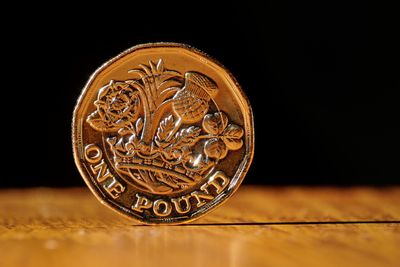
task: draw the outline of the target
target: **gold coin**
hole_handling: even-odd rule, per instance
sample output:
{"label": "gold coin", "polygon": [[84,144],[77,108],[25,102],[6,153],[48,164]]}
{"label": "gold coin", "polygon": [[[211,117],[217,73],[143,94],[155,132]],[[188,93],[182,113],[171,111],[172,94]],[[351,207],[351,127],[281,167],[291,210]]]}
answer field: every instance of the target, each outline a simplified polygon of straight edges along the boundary
{"label": "gold coin", "polygon": [[254,142],[253,118],[250,104],[235,78],[218,62],[198,50],[186,45],[171,43],[153,43],[136,46],[127,50],[104,64],[93,74],[85,86],[74,110],[72,139],[75,162],[86,183],[93,193],[102,203],[121,214],[147,224],[178,224],[194,220],[215,208],[229,198],[240,185],[252,161]]}

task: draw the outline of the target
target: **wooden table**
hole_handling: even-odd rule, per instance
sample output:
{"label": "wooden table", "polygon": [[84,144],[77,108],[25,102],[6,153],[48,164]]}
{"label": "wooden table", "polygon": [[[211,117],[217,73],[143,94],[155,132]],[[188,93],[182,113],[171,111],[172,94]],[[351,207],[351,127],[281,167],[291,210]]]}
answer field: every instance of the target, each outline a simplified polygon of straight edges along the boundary
{"label": "wooden table", "polygon": [[0,190],[0,266],[91,266],[95,267],[140,266],[292,266],[332,266],[336,267],[357,266],[400,266],[400,187],[371,188],[277,187],[243,186],[226,204],[194,223],[181,226],[142,226],[121,217],[99,203],[86,188],[58,189],[39,188],[19,190]]}

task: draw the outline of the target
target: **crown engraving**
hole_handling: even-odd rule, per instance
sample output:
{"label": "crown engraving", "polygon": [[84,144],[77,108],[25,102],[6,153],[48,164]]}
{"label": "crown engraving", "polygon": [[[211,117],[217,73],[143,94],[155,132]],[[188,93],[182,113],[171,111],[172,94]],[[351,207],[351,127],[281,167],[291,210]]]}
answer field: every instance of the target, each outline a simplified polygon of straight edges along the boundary
{"label": "crown engraving", "polygon": [[96,109],[87,117],[87,121],[93,129],[102,132],[112,154],[115,168],[120,175],[129,179],[131,183],[145,191],[158,194],[165,194],[182,191],[198,183],[213,170],[219,161],[227,157],[229,151],[241,149],[243,145],[243,128],[230,122],[228,116],[220,110],[214,100],[219,90],[217,84],[209,77],[199,72],[191,71],[182,74],[174,70],[165,69],[162,58],[155,63],[151,61],[129,71],[132,75],[131,79],[123,81],[116,81],[112,80],[106,85],[99,89],[97,98],[94,102]]}

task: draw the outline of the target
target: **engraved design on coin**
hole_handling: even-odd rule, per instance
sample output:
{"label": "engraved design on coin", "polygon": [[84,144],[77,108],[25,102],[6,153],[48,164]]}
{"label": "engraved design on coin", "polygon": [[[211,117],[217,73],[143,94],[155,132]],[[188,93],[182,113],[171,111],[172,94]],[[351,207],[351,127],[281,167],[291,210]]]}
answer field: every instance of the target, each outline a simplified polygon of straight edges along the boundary
{"label": "engraved design on coin", "polygon": [[151,61],[136,66],[128,72],[133,76],[129,80],[118,81],[112,80],[107,84],[98,89],[97,98],[94,102],[96,108],[86,119],[87,123],[95,130],[103,133],[103,138],[109,147],[115,169],[122,178],[139,189],[150,193],[162,195],[180,192],[200,183],[213,172],[218,162],[226,157],[230,151],[240,149],[244,144],[242,139],[244,132],[242,127],[231,122],[226,114],[220,110],[213,99],[219,93],[218,85],[208,76],[200,72],[190,71],[183,74],[177,71],[165,68],[163,59],[159,59],[156,63]]}
{"label": "engraved design on coin", "polygon": [[152,43],[132,47],[108,61],[95,71],[83,89],[75,107],[72,123],[72,136],[74,160],[84,180],[94,195],[102,203],[120,214],[147,224],[176,224],[193,221],[225,202],[239,187],[251,163],[254,149],[254,135],[253,118],[250,104],[237,81],[227,69],[215,60],[202,52],[183,44],[169,43]]}

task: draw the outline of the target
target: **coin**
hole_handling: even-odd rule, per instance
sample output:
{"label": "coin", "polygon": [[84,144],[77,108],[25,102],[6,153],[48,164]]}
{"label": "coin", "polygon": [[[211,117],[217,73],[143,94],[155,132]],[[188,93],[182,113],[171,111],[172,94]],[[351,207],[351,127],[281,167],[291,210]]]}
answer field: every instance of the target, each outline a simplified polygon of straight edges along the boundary
{"label": "coin", "polygon": [[75,162],[86,183],[93,193],[102,203],[121,214],[146,224],[178,224],[188,222],[200,217],[223,203],[236,191],[243,179],[252,161],[254,145],[253,118],[250,103],[232,74],[217,61],[200,51],[187,45],[172,43],[153,43],[134,46],[107,62],[94,72],[81,93],[73,114],[72,137]]}

